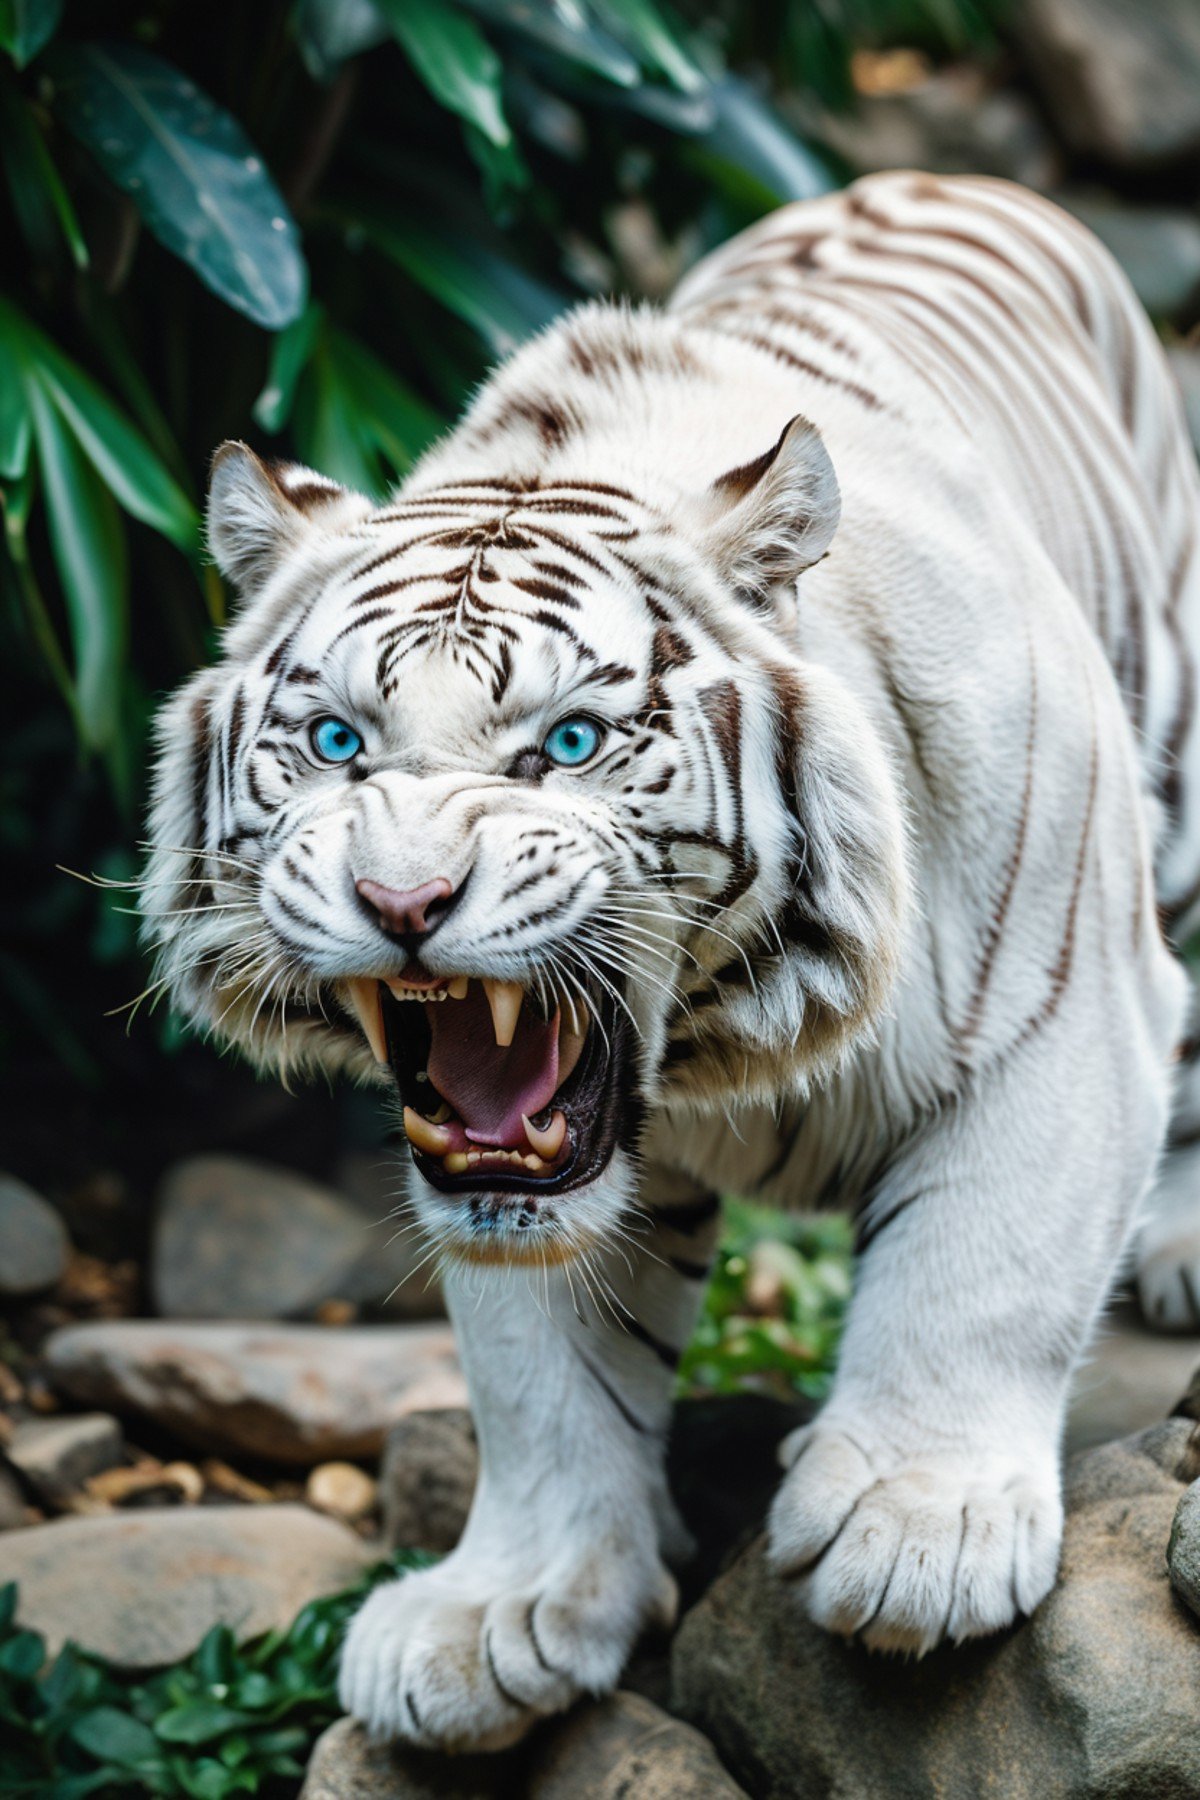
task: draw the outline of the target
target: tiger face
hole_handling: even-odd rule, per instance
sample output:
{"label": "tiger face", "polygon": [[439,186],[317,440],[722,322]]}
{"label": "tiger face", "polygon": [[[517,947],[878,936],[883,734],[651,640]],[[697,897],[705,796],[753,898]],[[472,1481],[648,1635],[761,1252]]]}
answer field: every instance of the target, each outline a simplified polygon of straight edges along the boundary
{"label": "tiger face", "polygon": [[825,554],[837,521],[837,485],[819,437],[796,420],[757,458],[669,510],[615,479],[545,468],[526,474],[442,451],[379,509],[304,469],[265,465],[242,445],[225,445],[215,460],[208,519],[212,552],[243,597],[217,667],[198,674],[163,711],[143,912],[161,977],[188,1018],[281,1072],[318,1065],[392,1083],[403,1111],[419,1216],[445,1252],[473,1261],[568,1260],[615,1231],[633,1203],[634,1162],[649,1107],[721,1107],[799,1086],[830,1065],[877,1012],[890,980],[904,879],[899,812],[848,695],[791,656],[782,630],[799,570]]}

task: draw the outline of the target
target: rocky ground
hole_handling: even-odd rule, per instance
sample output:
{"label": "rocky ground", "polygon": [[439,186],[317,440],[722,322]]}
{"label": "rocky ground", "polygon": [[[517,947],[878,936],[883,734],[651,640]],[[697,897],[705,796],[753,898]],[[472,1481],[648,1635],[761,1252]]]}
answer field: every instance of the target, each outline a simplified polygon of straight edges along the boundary
{"label": "rocky ground", "polygon": [[[158,1316],[130,1319],[135,1273],[74,1252],[57,1212],[21,1183],[0,1183],[0,1254],[7,1335],[0,1342],[0,1581],[19,1584],[18,1626],[38,1632],[51,1657],[69,1639],[127,1681],[195,1655],[216,1624],[244,1643],[286,1628],[311,1600],[349,1588],[393,1549],[447,1552],[463,1528],[478,1461],[452,1341],[433,1292],[363,1253],[369,1209],[276,1167],[205,1158],[172,1170],[160,1192],[148,1274]],[[304,1742],[306,1800],[405,1800],[422,1796],[645,1797],[908,1797],[991,1795],[1000,1800],[1171,1800],[1200,1793],[1200,1619],[1200,1380],[1188,1390],[1200,1342],[1154,1338],[1118,1308],[1079,1377],[1071,1423],[1063,1581],[1034,1618],[994,1642],[909,1665],[871,1658],[812,1629],[764,1570],[760,1525],[775,1478],[775,1445],[812,1407],[763,1392],[680,1400],[670,1451],[671,1481],[698,1548],[682,1578],[683,1618],[672,1639],[641,1646],[616,1697],[548,1723],[531,1742],[500,1758],[442,1760],[374,1746],[347,1720]],[[769,1301],[770,1258],[751,1271]],[[261,1790],[296,1794],[300,1777]],[[402,1283],[388,1310],[383,1281]]]}

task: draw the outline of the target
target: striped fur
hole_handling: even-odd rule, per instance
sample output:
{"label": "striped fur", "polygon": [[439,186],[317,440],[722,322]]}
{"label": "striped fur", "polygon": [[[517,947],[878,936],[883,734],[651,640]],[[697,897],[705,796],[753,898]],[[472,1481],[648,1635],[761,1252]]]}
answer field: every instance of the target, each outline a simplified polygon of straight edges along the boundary
{"label": "striped fur", "polygon": [[[909,1650],[998,1628],[1050,1585],[1058,1543],[1057,1444],[1068,1380],[1133,1229],[1169,1127],[1175,1144],[1140,1228],[1143,1297],[1164,1324],[1186,1324],[1200,1286],[1200,1059],[1187,1043],[1169,1115],[1186,983],[1168,948],[1200,925],[1196,670],[1200,615],[1196,472],[1161,353],[1122,276],[1089,233],[1046,203],[1003,183],[888,174],[770,217],[693,270],[665,313],[584,307],[514,356],[382,509],[299,470],[266,470],[235,449],[216,467],[211,518],[214,552],[247,594],[216,668],[198,675],[164,713],[145,912],[147,933],[177,1003],[268,1066],[370,1069],[337,991],[373,954],[351,876],[410,888],[438,873],[472,886],[437,941],[446,970],[530,980],[572,959],[615,960],[637,1026],[642,1178],[630,1147],[557,1214],[550,1248],[579,1260],[545,1275],[537,1324],[517,1278],[450,1274],[490,1474],[455,1558],[373,1599],[349,1639],[343,1697],[372,1723],[426,1743],[507,1743],[535,1717],[612,1680],[641,1622],[667,1604],[661,1558],[676,1534],[660,1473],[670,1368],[696,1307],[715,1186],[856,1207],[863,1251],[835,1395],[800,1440],[772,1518],[775,1563],[829,1627]],[[540,769],[535,751],[554,719],[583,709],[608,726],[603,752],[580,774]],[[311,765],[303,727],[319,711],[351,718],[368,741],[361,781]],[[468,1250],[471,1220],[415,1181],[413,1203],[447,1257]],[[564,1345],[531,1379],[525,1351]]]}

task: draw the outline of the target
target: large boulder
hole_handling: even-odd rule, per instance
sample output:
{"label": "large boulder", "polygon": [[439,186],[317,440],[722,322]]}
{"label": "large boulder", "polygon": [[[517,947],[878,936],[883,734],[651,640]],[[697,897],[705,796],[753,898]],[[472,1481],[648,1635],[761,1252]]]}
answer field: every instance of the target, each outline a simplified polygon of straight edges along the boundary
{"label": "large boulder", "polygon": [[88,1413],[80,1415],[63,1414],[21,1421],[14,1430],[5,1452],[8,1460],[46,1505],[64,1509],[90,1478],[119,1464],[125,1447],[120,1422],[105,1413]]}
{"label": "large boulder", "polygon": [[310,1325],[244,1325],[155,1321],[101,1321],[65,1327],[52,1334],[43,1349],[45,1375],[58,1392],[78,1403],[138,1413],[204,1448],[302,1465],[377,1455],[390,1424],[412,1409],[463,1405],[465,1390],[449,1325],[430,1323],[335,1328]]}
{"label": "large boulder", "polygon": [[[168,1317],[204,1319],[279,1319],[311,1317],[322,1303],[333,1299],[377,1308],[405,1285],[419,1254],[388,1222],[388,1204],[369,1216],[355,1200],[284,1167],[242,1157],[211,1155],[184,1160],[168,1171],[160,1188],[151,1267],[151,1286],[157,1308]],[[428,1314],[437,1308],[414,1294],[412,1310]],[[411,1309],[392,1307],[398,1316]]]}
{"label": "large boulder", "polygon": [[1059,1584],[1031,1620],[991,1641],[938,1651],[918,1664],[871,1656],[809,1624],[795,1594],[768,1574],[761,1538],[720,1578],[684,1620],[673,1649],[673,1708],[711,1737],[722,1760],[757,1800],[972,1800],[986,1790],[989,1800],[1182,1800],[1200,1792],[1200,1630],[1172,1594],[1164,1555],[1184,1485],[1200,1475],[1200,1438],[1190,1420],[1180,1418],[1076,1458],[1068,1470],[1066,1531]]}
{"label": "large boulder", "polygon": [[374,1556],[351,1530],[304,1507],[290,1504],[258,1507],[213,1507],[155,1510],[60,1520],[0,1535],[0,1583],[19,1583],[19,1622],[43,1634],[51,1655],[68,1639],[128,1670],[166,1665],[189,1654],[214,1624],[226,1624],[243,1640],[274,1627],[286,1628],[307,1602],[352,1584]]}
{"label": "large boulder", "polygon": [[56,1284],[64,1272],[70,1247],[66,1229],[58,1213],[26,1183],[10,1175],[0,1173],[0,1297],[20,1297],[40,1292]]}
{"label": "large boulder", "polygon": [[1011,17],[1013,41],[1045,94],[1051,115],[1073,149],[1121,167],[1141,167],[1184,157],[1200,148],[1200,8],[1191,0],[1038,0],[1020,0]]}

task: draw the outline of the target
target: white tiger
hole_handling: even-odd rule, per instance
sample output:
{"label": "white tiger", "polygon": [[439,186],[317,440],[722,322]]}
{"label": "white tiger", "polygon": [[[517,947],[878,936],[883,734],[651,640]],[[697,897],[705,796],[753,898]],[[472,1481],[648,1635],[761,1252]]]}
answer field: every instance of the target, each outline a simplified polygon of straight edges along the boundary
{"label": "white tiger", "polygon": [[1186,978],[1167,948],[1200,919],[1194,659],[1200,622],[1197,477],[1161,354],[1120,273],[1087,232],[1048,204],[1003,183],[888,174],[770,217],[694,270],[666,313],[585,306],[515,355],[384,507],[232,444],[217,454],[210,501],[211,549],[244,598],[216,667],[196,675],[162,714],[145,927],[176,1004],[267,1066],[344,1068],[398,1086],[412,1147],[411,1203],[439,1250],[476,1414],[483,1473],[461,1545],[439,1565],[374,1592],[349,1632],[343,1702],[374,1728],[432,1746],[504,1746],[542,1715],[614,1685],[639,1630],[675,1605],[669,1564],[685,1547],[662,1474],[674,1368],[699,1304],[723,1189],[857,1209],[861,1253],[834,1393],[813,1425],[790,1439],[769,1530],[773,1566],[820,1623],[874,1647],[913,1651],[994,1631],[1037,1604],[1053,1583],[1060,1534],[1059,1443],[1068,1384],[1134,1227],[1171,1124],[1160,1199],[1141,1227],[1142,1298],[1161,1323],[1194,1327],[1200,1314],[1200,1077],[1183,1038]]}

